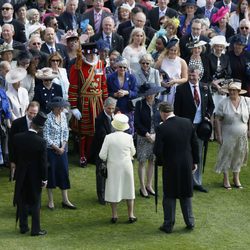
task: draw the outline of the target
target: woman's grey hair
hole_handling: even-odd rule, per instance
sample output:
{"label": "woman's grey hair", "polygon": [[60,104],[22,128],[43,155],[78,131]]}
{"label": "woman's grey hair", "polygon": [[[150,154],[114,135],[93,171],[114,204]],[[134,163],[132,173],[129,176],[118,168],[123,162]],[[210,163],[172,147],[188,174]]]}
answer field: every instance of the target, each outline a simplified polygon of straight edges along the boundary
{"label": "woman's grey hair", "polygon": [[152,58],[151,54],[147,53],[147,54],[142,55],[139,60],[139,64],[140,63],[144,61],[146,61],[150,63],[150,66],[152,66],[154,62],[153,58]]}
{"label": "woman's grey hair", "polygon": [[117,100],[111,97],[108,97],[104,102],[104,107],[107,107],[111,105],[115,105],[116,107]]}

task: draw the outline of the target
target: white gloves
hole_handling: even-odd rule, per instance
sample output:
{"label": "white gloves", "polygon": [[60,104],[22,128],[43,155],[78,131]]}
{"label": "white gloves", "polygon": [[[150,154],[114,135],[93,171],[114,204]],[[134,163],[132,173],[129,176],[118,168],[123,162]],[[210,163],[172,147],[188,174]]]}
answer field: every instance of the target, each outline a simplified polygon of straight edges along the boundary
{"label": "white gloves", "polygon": [[82,116],[80,111],[76,108],[72,109],[71,111],[74,117],[78,120],[80,120]]}

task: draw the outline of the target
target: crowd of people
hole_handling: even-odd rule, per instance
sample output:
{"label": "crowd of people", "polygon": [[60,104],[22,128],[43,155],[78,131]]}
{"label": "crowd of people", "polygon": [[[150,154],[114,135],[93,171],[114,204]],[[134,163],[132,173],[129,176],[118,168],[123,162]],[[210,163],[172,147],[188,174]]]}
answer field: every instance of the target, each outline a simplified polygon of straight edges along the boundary
{"label": "crowd of people", "polygon": [[220,145],[215,171],[223,174],[223,187],[227,190],[232,189],[228,172],[233,171],[233,186],[241,190],[240,171],[247,161],[248,149],[250,102],[250,0],[212,0],[159,0],[155,2],[146,0],[95,0],[81,1],[75,0],[2,1],[0,23],[0,108],[1,112],[0,149],[0,164],[10,166],[10,180],[16,180],[14,200],[21,233],[29,231],[27,216],[29,211],[32,216],[31,236],[45,235],[46,231],[40,228],[39,212],[42,187],[47,187],[48,197],[47,209],[54,210],[53,190],[58,186],[62,193],[62,208],[77,209],[67,196],[70,185],[68,162],[68,142],[70,133],[79,157],[79,166],[84,168],[89,164],[96,164],[96,183],[97,197],[100,204],[110,203],[112,211],[111,223],[118,223],[117,204],[123,199],[127,200],[129,223],[137,222],[134,210],[135,188],[133,166],[134,158],[138,159],[139,193],[144,199],[156,195],[153,185],[154,167],[156,161],[163,165],[163,194],[164,222],[160,229],[168,234],[172,232],[175,219],[175,199],[180,199],[184,219],[188,229],[194,228],[191,198],[194,190],[207,193],[202,181],[203,151],[209,140],[216,140]]}

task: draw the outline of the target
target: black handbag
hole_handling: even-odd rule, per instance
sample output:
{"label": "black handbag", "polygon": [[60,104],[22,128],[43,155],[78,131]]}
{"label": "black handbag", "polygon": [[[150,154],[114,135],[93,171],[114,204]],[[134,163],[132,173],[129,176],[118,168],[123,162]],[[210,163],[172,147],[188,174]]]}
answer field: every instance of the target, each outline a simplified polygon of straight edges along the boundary
{"label": "black handbag", "polygon": [[100,173],[102,177],[107,178],[108,175],[106,162],[101,162],[100,165]]}

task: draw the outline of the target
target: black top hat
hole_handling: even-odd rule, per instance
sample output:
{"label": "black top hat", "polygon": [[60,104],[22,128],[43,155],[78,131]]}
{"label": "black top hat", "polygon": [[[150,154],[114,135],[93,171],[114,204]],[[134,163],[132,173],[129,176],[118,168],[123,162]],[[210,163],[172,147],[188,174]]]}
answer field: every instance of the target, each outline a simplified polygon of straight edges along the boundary
{"label": "black top hat", "polygon": [[58,96],[54,97],[53,97],[51,101],[46,105],[51,108],[58,107],[65,107],[70,106],[69,102],[65,101],[62,97]]}
{"label": "black top hat", "polygon": [[32,120],[32,123],[36,125],[37,127],[42,128],[43,128],[45,123],[47,119],[47,115],[44,113],[40,111]]}
{"label": "black top hat", "polygon": [[197,127],[196,131],[197,135],[201,140],[205,141],[209,141],[210,138],[212,133],[212,126],[211,122],[207,120],[203,120]]}
{"label": "black top hat", "polygon": [[91,42],[89,43],[84,43],[80,46],[82,46],[82,52],[86,54],[98,53],[97,44],[95,42]]}
{"label": "black top hat", "polygon": [[146,83],[144,84],[139,87],[138,96],[142,97],[143,96],[147,96],[151,95],[156,94],[165,90],[165,88],[163,87],[158,86],[154,86],[153,87],[154,83]]}

